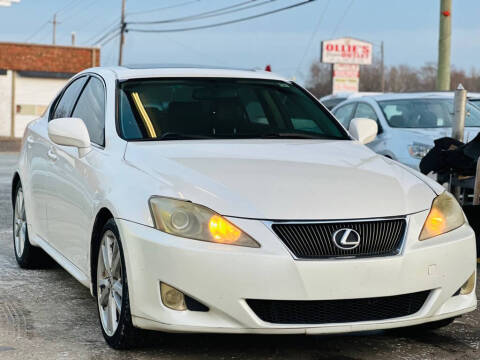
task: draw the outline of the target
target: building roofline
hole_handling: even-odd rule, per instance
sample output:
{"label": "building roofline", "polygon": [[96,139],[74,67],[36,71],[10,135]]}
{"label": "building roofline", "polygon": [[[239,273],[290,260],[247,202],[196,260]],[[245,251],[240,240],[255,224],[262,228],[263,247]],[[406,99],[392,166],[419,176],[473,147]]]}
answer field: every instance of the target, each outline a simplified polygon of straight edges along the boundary
{"label": "building roofline", "polygon": [[16,42],[0,41],[0,45],[8,45],[29,46],[43,47],[56,48],[64,48],[73,49],[94,50],[100,49],[100,47],[98,46],[91,47],[83,46],[59,45],[47,44],[30,43],[20,42]]}

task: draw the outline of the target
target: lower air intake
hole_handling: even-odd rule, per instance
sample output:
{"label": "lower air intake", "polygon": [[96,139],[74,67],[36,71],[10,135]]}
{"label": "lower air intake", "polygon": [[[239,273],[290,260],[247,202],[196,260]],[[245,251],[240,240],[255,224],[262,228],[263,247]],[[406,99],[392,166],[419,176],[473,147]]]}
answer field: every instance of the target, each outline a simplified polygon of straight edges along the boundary
{"label": "lower air intake", "polygon": [[334,300],[304,301],[264,300],[254,300],[250,299],[246,301],[250,307],[260,319],[266,322],[280,324],[322,324],[345,323],[371,321],[391,319],[407,316],[417,313],[422,307],[429,295],[430,291],[424,291],[413,293],[393,296],[369,298]]}

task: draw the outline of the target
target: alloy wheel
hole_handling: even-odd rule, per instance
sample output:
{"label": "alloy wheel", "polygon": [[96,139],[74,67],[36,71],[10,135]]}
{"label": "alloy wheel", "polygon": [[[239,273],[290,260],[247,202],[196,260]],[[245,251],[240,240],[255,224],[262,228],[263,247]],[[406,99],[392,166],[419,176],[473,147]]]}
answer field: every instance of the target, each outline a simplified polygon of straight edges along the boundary
{"label": "alloy wheel", "polygon": [[25,247],[25,243],[27,235],[27,225],[25,209],[24,202],[24,197],[22,188],[18,188],[15,204],[14,217],[14,232],[15,250],[18,258],[22,257]]}
{"label": "alloy wheel", "polygon": [[118,241],[115,235],[112,231],[108,230],[103,235],[100,245],[97,266],[97,294],[100,317],[104,331],[110,337],[114,335],[118,327],[122,311],[123,285],[123,271],[119,246]]}

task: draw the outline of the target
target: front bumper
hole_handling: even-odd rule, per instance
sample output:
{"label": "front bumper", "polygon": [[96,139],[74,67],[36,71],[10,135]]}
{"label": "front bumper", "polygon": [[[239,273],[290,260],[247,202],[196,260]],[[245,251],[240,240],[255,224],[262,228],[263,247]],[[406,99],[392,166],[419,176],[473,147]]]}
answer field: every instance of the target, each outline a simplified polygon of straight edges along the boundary
{"label": "front bumper", "polygon": [[[451,232],[423,242],[417,240],[428,211],[408,216],[408,231],[402,253],[398,256],[351,259],[313,260],[294,260],[284,245],[262,221],[230,218],[230,220],[260,242],[262,247],[257,249],[209,243],[170,236],[152,228],[123,220],[117,219],[123,245],[127,270],[132,318],[135,326],[146,329],[176,332],[259,333],[331,333],[381,329],[408,326],[456,316],[476,309],[475,291],[468,295],[453,296],[476,269],[475,235],[467,224]],[[403,317],[378,321],[310,325],[274,324],[262,321],[248,306],[245,299],[291,300],[331,300],[389,296],[413,293],[427,290],[432,290],[423,307],[415,314]],[[159,285],[161,281],[178,289],[209,307],[209,312],[177,311],[166,308],[161,301]]]}

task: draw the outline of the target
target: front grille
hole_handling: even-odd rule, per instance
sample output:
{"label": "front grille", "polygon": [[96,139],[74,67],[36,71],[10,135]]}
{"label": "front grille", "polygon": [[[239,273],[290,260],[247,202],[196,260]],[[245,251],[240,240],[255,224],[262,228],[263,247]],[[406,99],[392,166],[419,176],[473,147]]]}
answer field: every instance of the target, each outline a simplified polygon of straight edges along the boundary
{"label": "front grille", "polygon": [[308,301],[254,300],[249,299],[247,302],[250,307],[260,319],[266,322],[280,324],[321,324],[344,323],[392,319],[410,315],[417,313],[422,307],[431,291],[423,291],[415,293],[384,297],[354,299],[332,300]]}
{"label": "front grille", "polygon": [[[280,223],[271,225],[273,230],[297,258],[306,258],[349,257],[384,256],[395,255],[399,253],[406,228],[406,219],[393,219],[353,222],[311,223]],[[336,231],[344,228],[355,230],[360,236],[360,243],[357,248],[349,249],[341,249],[334,244],[333,235]]]}

